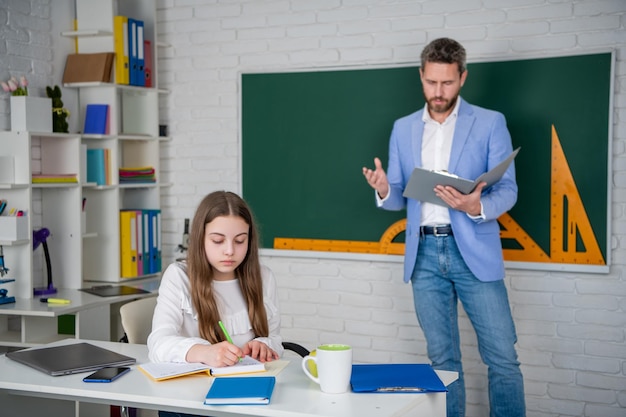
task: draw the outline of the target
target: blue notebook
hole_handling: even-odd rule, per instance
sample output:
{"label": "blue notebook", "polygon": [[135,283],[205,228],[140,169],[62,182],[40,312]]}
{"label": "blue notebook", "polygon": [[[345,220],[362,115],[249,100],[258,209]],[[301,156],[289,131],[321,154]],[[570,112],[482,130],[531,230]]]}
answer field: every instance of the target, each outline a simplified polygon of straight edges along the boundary
{"label": "blue notebook", "polygon": [[431,392],[446,392],[447,389],[430,364],[359,364],[353,365],[351,379],[352,391],[359,393],[408,393]]}
{"label": "blue notebook", "polygon": [[204,404],[209,405],[246,405],[269,404],[273,391],[275,383],[275,376],[257,376],[255,377],[219,377],[215,379],[208,392],[205,399]]}
{"label": "blue notebook", "polygon": [[108,113],[109,109],[107,104],[87,104],[85,112],[85,120],[83,132],[85,134],[101,134],[103,135],[107,133]]}

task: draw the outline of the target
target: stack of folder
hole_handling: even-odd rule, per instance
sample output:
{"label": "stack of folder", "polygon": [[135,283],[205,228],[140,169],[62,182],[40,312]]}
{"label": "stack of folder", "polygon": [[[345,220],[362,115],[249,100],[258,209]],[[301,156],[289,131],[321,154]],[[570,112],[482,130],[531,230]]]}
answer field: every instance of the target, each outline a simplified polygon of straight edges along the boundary
{"label": "stack of folder", "polygon": [[152,45],[151,41],[145,39],[144,32],[144,21],[125,16],[119,15],[114,17],[114,42],[116,62],[115,69],[115,83],[120,84],[151,87],[152,64]]}
{"label": "stack of folder", "polygon": [[129,167],[125,168],[123,167],[119,169],[119,184],[138,183],[152,183],[156,182],[155,171],[154,167],[149,166],[144,167]]}
{"label": "stack of folder", "polygon": [[32,174],[32,184],[44,184],[49,183],[47,184],[60,183],[77,183],[77,178],[76,174]]}
{"label": "stack of folder", "polygon": [[120,211],[120,263],[121,267],[120,276],[123,278],[129,278],[161,272],[162,267],[161,250],[161,212],[157,209],[128,209]]}

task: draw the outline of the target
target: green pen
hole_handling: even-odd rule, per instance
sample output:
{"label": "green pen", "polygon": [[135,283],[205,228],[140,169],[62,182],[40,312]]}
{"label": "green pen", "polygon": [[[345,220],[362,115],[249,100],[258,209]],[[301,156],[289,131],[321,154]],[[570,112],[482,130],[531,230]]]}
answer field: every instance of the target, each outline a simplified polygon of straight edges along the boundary
{"label": "green pen", "polygon": [[[218,323],[224,334],[226,338],[229,343],[234,344],[229,334],[221,320],[217,322]],[[239,359],[240,362],[244,359],[240,358]]]}
{"label": "green pen", "polygon": [[221,320],[218,323],[224,334],[226,338],[229,343],[234,344],[231,337],[230,336],[224,325]]}

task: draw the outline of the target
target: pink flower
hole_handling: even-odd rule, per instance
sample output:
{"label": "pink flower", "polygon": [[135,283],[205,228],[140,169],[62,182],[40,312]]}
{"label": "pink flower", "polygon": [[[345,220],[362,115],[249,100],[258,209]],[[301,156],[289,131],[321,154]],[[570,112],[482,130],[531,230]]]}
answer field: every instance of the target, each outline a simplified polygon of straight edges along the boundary
{"label": "pink flower", "polygon": [[20,76],[19,82],[16,77],[12,77],[6,82],[0,80],[0,84],[5,92],[9,92],[13,96],[28,96],[28,82],[25,76]]}

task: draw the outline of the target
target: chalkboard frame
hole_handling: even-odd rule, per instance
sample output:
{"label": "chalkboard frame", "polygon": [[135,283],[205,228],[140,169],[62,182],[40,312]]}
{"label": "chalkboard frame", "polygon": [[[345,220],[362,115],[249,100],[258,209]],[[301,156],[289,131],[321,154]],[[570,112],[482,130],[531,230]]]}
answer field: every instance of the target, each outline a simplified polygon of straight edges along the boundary
{"label": "chalkboard frame", "polygon": [[[337,211],[339,219],[352,219],[360,214],[341,212],[341,198],[347,195],[358,201],[358,205],[368,210],[367,216],[382,217],[388,226],[403,217],[403,212],[385,212],[375,207],[373,193],[362,178],[360,167],[364,165],[372,166],[372,156],[380,156],[386,166],[388,140],[392,121],[424,106],[417,72],[419,63],[397,65],[303,69],[291,69],[279,72],[252,72],[240,74],[241,95],[240,102],[241,132],[240,130],[242,195],[247,199],[256,215],[261,228],[261,235],[264,239],[262,248],[272,248],[268,240],[283,234],[290,238],[289,233],[275,233],[267,221],[267,210],[276,211],[281,220],[293,215],[297,217],[296,222],[310,222],[315,220],[315,203],[309,211],[310,201],[318,201],[321,207],[331,207]],[[407,85],[406,94],[416,99],[414,103],[393,115],[388,115],[383,128],[379,127],[375,134],[376,149],[368,158],[361,158],[349,168],[341,167],[341,175],[355,175],[359,178],[352,183],[352,187],[345,193],[320,193],[312,198],[305,184],[301,187],[291,187],[286,180],[294,174],[293,169],[306,166],[316,176],[323,168],[321,161],[314,161],[308,166],[290,153],[294,150],[288,150],[277,158],[290,161],[286,167],[278,167],[279,173],[272,178],[268,174],[274,169],[271,160],[263,162],[264,166],[253,173],[249,171],[250,161],[267,157],[256,148],[249,150],[250,141],[259,141],[253,132],[260,124],[259,120],[250,120],[250,112],[256,108],[271,109],[275,99],[269,91],[268,102],[263,106],[257,105],[253,108],[249,102],[249,81],[254,77],[270,78],[296,76],[302,80],[326,74],[363,74],[369,71],[413,71],[414,80]],[[593,191],[604,188],[602,201],[598,207],[594,207],[593,229],[605,259],[605,265],[591,265],[580,263],[506,262],[508,268],[592,272],[607,273],[610,265],[611,189],[611,162],[614,62],[614,49],[579,54],[544,57],[527,57],[515,59],[470,62],[468,80],[460,94],[471,103],[501,111],[506,115],[508,124],[519,124],[522,118],[506,109],[506,103],[499,104],[498,100],[506,100],[507,94],[501,94],[496,99],[484,97],[489,92],[477,90],[468,93],[471,85],[490,85],[495,82],[514,82],[520,95],[525,95],[528,88],[527,99],[532,96],[532,84],[537,84],[538,74],[528,71],[527,77],[514,78],[516,67],[530,64],[556,60],[563,62],[569,60],[574,64],[592,56],[598,56],[608,62],[608,71],[600,76],[602,88],[608,95],[602,105],[606,105],[606,122],[601,126],[607,141],[602,144],[601,156],[596,156],[591,165],[574,158],[567,157],[574,175],[589,166],[596,167],[599,172],[590,177],[601,180],[593,186]],[[521,145],[523,149],[516,161],[519,184],[521,172],[532,169],[540,178],[538,190],[544,194],[549,193],[549,167],[538,163],[529,156],[544,153],[545,143],[539,148],[518,141],[512,129],[514,147]],[[525,197],[524,186],[520,183],[520,198],[511,213],[518,207],[545,225],[549,220],[544,206],[540,215],[534,205],[524,205]],[[328,123],[324,117],[336,124],[341,122],[351,111],[340,112],[326,111],[314,118],[315,123]],[[361,259],[396,259],[400,257],[391,255],[355,255],[346,251],[345,257]],[[322,251],[296,251],[301,255],[320,257],[342,257],[341,254]],[[340,239],[344,236],[303,235],[296,232],[293,238]],[[480,73],[480,65],[496,67],[502,64],[508,71],[500,71]],[[266,119],[270,123],[279,125],[285,121],[285,114],[276,114],[274,119]],[[532,106],[533,117],[544,117],[541,106]],[[295,200],[306,201],[305,209],[289,206]],[[286,254],[284,250],[263,249],[274,256]],[[586,184],[581,191],[582,200],[590,200],[584,194],[589,192],[590,185]],[[305,123],[313,109],[302,106]],[[545,248],[550,245],[545,242],[550,239],[549,235],[537,241]],[[564,98],[560,101],[572,106],[577,101]],[[563,144],[565,154],[571,154],[572,146]],[[544,88],[552,82],[545,81],[536,87]],[[344,220],[338,220],[336,229],[340,229]],[[346,240],[363,240],[349,235]],[[297,108],[300,104],[293,102],[288,107]],[[563,128],[560,124],[557,128],[560,137]],[[281,152],[269,146],[270,153]],[[531,230],[530,235],[534,237],[539,232]],[[287,204],[280,199],[288,195]],[[306,94],[317,94],[314,88]],[[341,97],[335,97],[333,101],[341,102]],[[333,220],[328,217],[321,222]],[[372,241],[377,239],[371,238],[365,240]],[[382,84],[382,90],[388,85]],[[295,138],[293,132],[289,138]],[[575,109],[567,108],[572,113]],[[364,118],[373,117],[366,114]],[[373,89],[381,87],[373,85]],[[607,69],[605,64],[602,71]]]}

